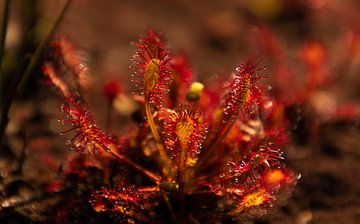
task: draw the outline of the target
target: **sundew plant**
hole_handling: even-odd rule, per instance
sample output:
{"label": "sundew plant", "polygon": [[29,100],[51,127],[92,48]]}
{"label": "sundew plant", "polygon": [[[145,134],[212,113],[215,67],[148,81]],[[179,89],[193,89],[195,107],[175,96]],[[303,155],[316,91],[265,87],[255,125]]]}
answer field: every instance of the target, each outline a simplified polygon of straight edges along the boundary
{"label": "sundew plant", "polygon": [[[87,163],[81,162],[85,157],[95,161],[104,173],[100,185],[93,186],[90,194],[83,203],[90,203],[94,211],[118,223],[235,223],[263,215],[275,204],[287,197],[299,178],[284,164],[284,148],[288,141],[286,133],[288,127],[286,119],[279,122],[273,108],[277,99],[269,97],[263,82],[269,75],[255,59],[246,60],[227,75],[220,77],[213,83],[202,83],[195,80],[187,60],[184,56],[171,54],[161,33],[149,29],[134,45],[137,49],[131,60],[129,80],[133,85],[133,94],[126,98],[139,106],[133,112],[135,119],[122,127],[125,134],[109,134],[102,130],[89,110],[82,93],[86,91],[88,69],[81,61],[75,49],[68,41],[60,39],[53,42],[49,61],[43,65],[43,73],[62,96],[64,104],[60,108],[65,117],[59,120],[68,128],[61,133],[70,136],[68,143],[74,150],[79,151],[79,159],[73,161],[64,174],[77,173],[89,178],[88,174],[80,172]],[[114,80],[105,85],[104,92],[111,108],[121,95],[125,97],[120,84]],[[48,191],[53,191],[66,185],[66,178],[61,178],[54,184],[48,186]]]}

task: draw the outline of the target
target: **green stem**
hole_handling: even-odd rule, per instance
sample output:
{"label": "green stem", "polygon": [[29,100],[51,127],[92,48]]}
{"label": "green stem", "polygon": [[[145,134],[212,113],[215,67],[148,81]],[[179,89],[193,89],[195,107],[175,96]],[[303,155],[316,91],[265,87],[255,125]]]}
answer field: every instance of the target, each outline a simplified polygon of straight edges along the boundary
{"label": "green stem", "polygon": [[0,104],[2,107],[3,99],[3,79],[2,64],[5,48],[5,43],[7,31],[9,15],[9,12],[10,0],[5,0],[4,4],[3,13],[2,23],[1,27],[0,42]]}
{"label": "green stem", "polygon": [[73,0],[68,0],[64,6],[60,14],[49,31],[44,38],[37,48],[28,65],[24,73],[17,73],[11,82],[11,86],[8,89],[4,102],[2,106],[0,126],[0,145],[2,142],[5,130],[9,120],[8,115],[11,106],[14,98],[16,94],[19,94],[33,70],[37,64],[47,44],[62,20],[72,1]]}
{"label": "green stem", "polygon": [[161,141],[160,135],[159,134],[155,123],[151,112],[150,103],[150,95],[148,94],[146,94],[145,99],[145,110],[147,119],[149,123],[150,128],[155,141],[157,147],[159,151],[160,157],[162,161],[164,164],[163,165],[165,169],[166,174],[167,173],[171,170],[169,170],[170,164],[170,160],[167,155]]}

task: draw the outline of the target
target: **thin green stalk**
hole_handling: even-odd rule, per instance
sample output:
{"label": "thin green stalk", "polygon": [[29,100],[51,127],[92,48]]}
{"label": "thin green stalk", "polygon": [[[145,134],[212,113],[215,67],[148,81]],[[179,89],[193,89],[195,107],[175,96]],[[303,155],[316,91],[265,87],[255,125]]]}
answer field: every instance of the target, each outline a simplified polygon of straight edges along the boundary
{"label": "thin green stalk", "polygon": [[[178,166],[178,178],[177,176],[178,182],[181,184],[179,185],[184,184],[188,181],[186,172],[187,170],[186,162],[188,157],[188,152],[187,154],[188,148],[188,146],[186,145],[182,145],[181,148],[180,152],[180,156]],[[186,187],[182,187],[182,190],[186,189],[184,188]]]}
{"label": "thin green stalk", "polygon": [[10,0],[5,0],[4,4],[2,21],[0,39],[0,105],[2,105],[3,101],[3,79],[2,64],[5,48],[5,43],[7,31],[9,15],[10,7]]}
{"label": "thin green stalk", "polygon": [[41,42],[37,48],[34,54],[31,58],[30,62],[26,68],[25,72],[16,74],[12,81],[8,90],[2,106],[0,126],[0,145],[3,139],[4,133],[8,123],[9,117],[8,119],[8,114],[15,95],[21,91],[27,80],[37,64],[44,50],[50,39],[58,27],[70,5],[73,0],[68,0],[65,4],[61,12],[49,31],[45,36],[45,37]]}
{"label": "thin green stalk", "polygon": [[163,145],[158,131],[154,120],[151,112],[150,103],[150,96],[147,94],[145,97],[145,110],[147,119],[149,123],[150,128],[160,155],[161,160],[162,160],[166,175],[167,174],[170,172],[170,164],[171,162],[166,153]]}

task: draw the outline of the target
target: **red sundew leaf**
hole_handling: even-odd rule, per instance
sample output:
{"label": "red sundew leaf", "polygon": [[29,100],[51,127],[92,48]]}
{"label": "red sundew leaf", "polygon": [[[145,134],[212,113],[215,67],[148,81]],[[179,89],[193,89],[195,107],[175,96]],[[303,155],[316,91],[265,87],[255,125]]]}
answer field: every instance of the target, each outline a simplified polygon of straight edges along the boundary
{"label": "red sundew leaf", "polygon": [[279,166],[280,162],[280,160],[284,159],[282,150],[281,150],[279,145],[275,143],[268,139],[265,139],[260,143],[257,149],[250,152],[251,154],[251,162],[253,167],[275,167]]}
{"label": "red sundew leaf", "polygon": [[[222,187],[237,187],[249,185],[258,185],[261,181],[261,177],[260,173],[271,168],[277,168],[283,158],[282,155],[282,150],[273,143],[268,141],[262,140],[257,139],[247,145],[243,145],[239,150],[241,156],[235,157],[231,160],[227,162],[226,166],[224,166],[221,174],[220,175],[220,179],[213,181],[221,183]],[[263,143],[259,143],[259,141],[263,141]]]}
{"label": "red sundew leaf", "polygon": [[188,59],[185,55],[181,54],[177,55],[175,55],[172,60],[172,64],[171,65],[173,73],[177,76],[184,85],[190,85],[194,78],[193,75],[192,71],[191,71]]}
{"label": "red sundew leaf", "polygon": [[275,63],[282,63],[286,57],[284,51],[283,47],[280,40],[279,39],[276,34],[271,31],[268,27],[262,26],[264,27],[259,27],[255,29],[254,35],[255,36],[251,37],[251,42],[255,40],[255,44],[257,45],[258,51],[265,55],[271,60]]}
{"label": "red sundew leaf", "polygon": [[212,185],[210,183],[208,186],[211,192],[220,197],[218,203],[224,204],[223,209],[230,216],[236,219],[249,218],[257,216],[266,212],[267,208],[272,206],[272,201],[274,200],[274,196],[271,190],[267,186],[262,184],[262,182],[258,181],[254,183],[246,182],[241,182],[227,181],[229,182]]}
{"label": "red sundew leaf", "polygon": [[267,139],[275,144],[279,146],[284,146],[288,144],[290,142],[288,134],[286,132],[286,128],[284,127],[268,127],[264,129],[264,139]]}
{"label": "red sundew leaf", "polygon": [[53,54],[57,59],[62,61],[66,66],[69,66],[69,68],[76,68],[80,63],[81,65],[81,61],[77,53],[75,47],[71,44],[72,43],[64,38],[60,38],[52,43],[53,49]]}
{"label": "red sundew leaf", "polygon": [[148,30],[147,35],[143,37],[141,37],[139,41],[134,43],[138,48],[135,54],[132,58],[133,63],[130,67],[133,71],[132,77],[132,81],[136,89],[136,93],[140,95],[149,95],[151,102],[157,106],[161,106],[163,94],[169,91],[168,86],[172,78],[171,75],[171,60],[168,54],[168,50],[165,45],[161,34],[156,32],[152,30]]}
{"label": "red sundew leaf", "polygon": [[[196,161],[196,157],[200,152],[202,145],[206,135],[207,129],[204,123],[203,116],[198,112],[187,108],[183,108],[175,111],[168,111],[168,113],[164,114],[162,118],[164,121],[163,136],[164,134],[165,144],[172,158],[174,159],[179,156],[180,150],[186,150],[188,158],[187,162],[192,163]],[[188,165],[194,165],[193,163]]]}
{"label": "red sundew leaf", "polygon": [[210,183],[206,184],[206,187],[210,189],[211,192],[218,196],[226,198],[233,198],[233,196],[242,196],[246,191],[246,187],[244,186],[237,186],[230,184],[223,184],[225,183],[217,184],[208,184]]}
{"label": "red sundew leaf", "polygon": [[190,68],[189,62],[186,56],[181,54],[180,54],[178,55],[173,56],[172,63],[171,62],[173,81],[171,86],[170,93],[171,105],[176,105],[179,103],[184,103],[185,101],[186,95],[191,83],[194,81],[193,73]]}
{"label": "red sundew leaf", "polygon": [[220,197],[219,201],[224,203],[228,205],[223,208],[230,216],[236,219],[249,218],[259,216],[259,212],[265,213],[268,207],[271,207],[273,202],[275,198],[273,192],[273,190],[266,185],[259,179],[255,182],[249,179],[242,181],[228,181],[213,185],[209,184],[208,186],[212,192],[216,195]]}
{"label": "red sundew leaf", "polygon": [[[209,180],[208,186],[210,186],[213,192],[218,192],[215,194],[224,194],[222,195],[228,194],[230,190],[233,191],[241,192],[244,192],[246,188],[253,186],[255,178],[252,177],[252,167],[250,161],[250,159],[245,156],[240,160],[236,160],[238,161],[232,160],[226,161],[222,166],[218,168],[220,171],[220,175],[211,176]],[[218,191],[224,191],[221,193]]]}
{"label": "red sundew leaf", "polygon": [[44,65],[43,64],[42,70],[44,75],[47,77],[51,84],[53,84],[61,93],[65,98],[67,98],[71,96],[71,91],[69,85],[62,79],[58,76],[53,66],[49,63],[48,63]]}
{"label": "red sundew leaf", "polygon": [[136,223],[136,221],[146,221],[145,216],[142,211],[144,204],[144,200],[141,192],[140,192],[133,186],[128,187],[120,187],[113,189],[104,188],[95,192],[92,196],[90,200],[94,210],[98,212],[109,212],[119,217],[122,222],[132,223]]}
{"label": "red sundew leaf", "polygon": [[[78,89],[83,88],[88,86],[89,84],[88,68],[87,67],[70,42],[64,39],[60,39],[53,42],[53,50],[50,54],[55,60],[51,63],[46,63],[42,69],[44,74],[48,79],[62,94],[66,98],[70,98]],[[68,77],[66,73],[70,73],[72,76]]]}
{"label": "red sundew leaf", "polygon": [[204,118],[206,122],[207,123],[211,126],[216,124],[217,123],[221,120],[222,116],[223,109],[219,106],[221,99],[221,98],[218,91],[220,90],[223,83],[222,80],[216,80],[214,84],[209,89],[206,85],[202,93],[202,95],[198,103],[198,106],[200,110],[204,113]]}
{"label": "red sundew leaf", "polygon": [[231,211],[230,210],[229,214],[238,218],[241,218],[240,214],[244,214],[244,216],[258,216],[263,213],[266,213],[267,208],[272,206],[271,202],[274,200],[274,196],[264,188],[260,187],[256,187],[258,188],[251,189],[251,190],[244,193],[242,197],[236,197],[237,200],[234,201],[235,208]]}
{"label": "red sundew leaf", "polygon": [[62,38],[57,40],[52,43],[53,49],[54,49],[52,53],[58,61],[61,61],[72,74],[73,75],[75,80],[81,87],[85,87],[88,86],[89,82],[88,68],[85,64],[84,61],[76,50],[72,43],[64,38]]}
{"label": "red sundew leaf", "polygon": [[294,186],[297,180],[297,177],[295,177],[294,173],[287,168],[283,167],[278,167],[280,168],[268,169],[264,170],[261,174],[261,180],[264,186],[266,186],[274,191],[277,191],[281,189],[279,188],[286,188]]}
{"label": "red sundew leaf", "polygon": [[261,90],[260,86],[258,82],[261,78],[257,73],[264,68],[258,68],[256,63],[255,65],[253,61],[249,60],[244,64],[240,65],[237,69],[227,87],[228,91],[225,96],[224,104],[223,109],[224,116],[223,117],[223,122],[227,122],[231,120],[236,119],[241,111],[246,111],[245,115],[252,111],[248,109],[253,103],[257,104],[261,97]]}
{"label": "red sundew leaf", "polygon": [[246,159],[243,159],[243,160],[239,162],[230,161],[226,164],[229,166],[229,172],[234,176],[241,176],[241,175],[250,171],[251,167],[249,162],[246,162]]}
{"label": "red sundew leaf", "polygon": [[70,123],[72,127],[69,129],[61,133],[61,134],[72,131],[76,133],[72,139],[67,142],[67,144],[72,144],[74,148],[78,150],[87,152],[91,154],[96,152],[99,153],[106,151],[113,150],[118,150],[118,147],[112,139],[101,130],[100,130],[91,114],[83,104],[77,101],[73,98],[68,98],[68,103],[61,106],[61,111],[66,114],[67,118],[62,120],[63,123]]}

